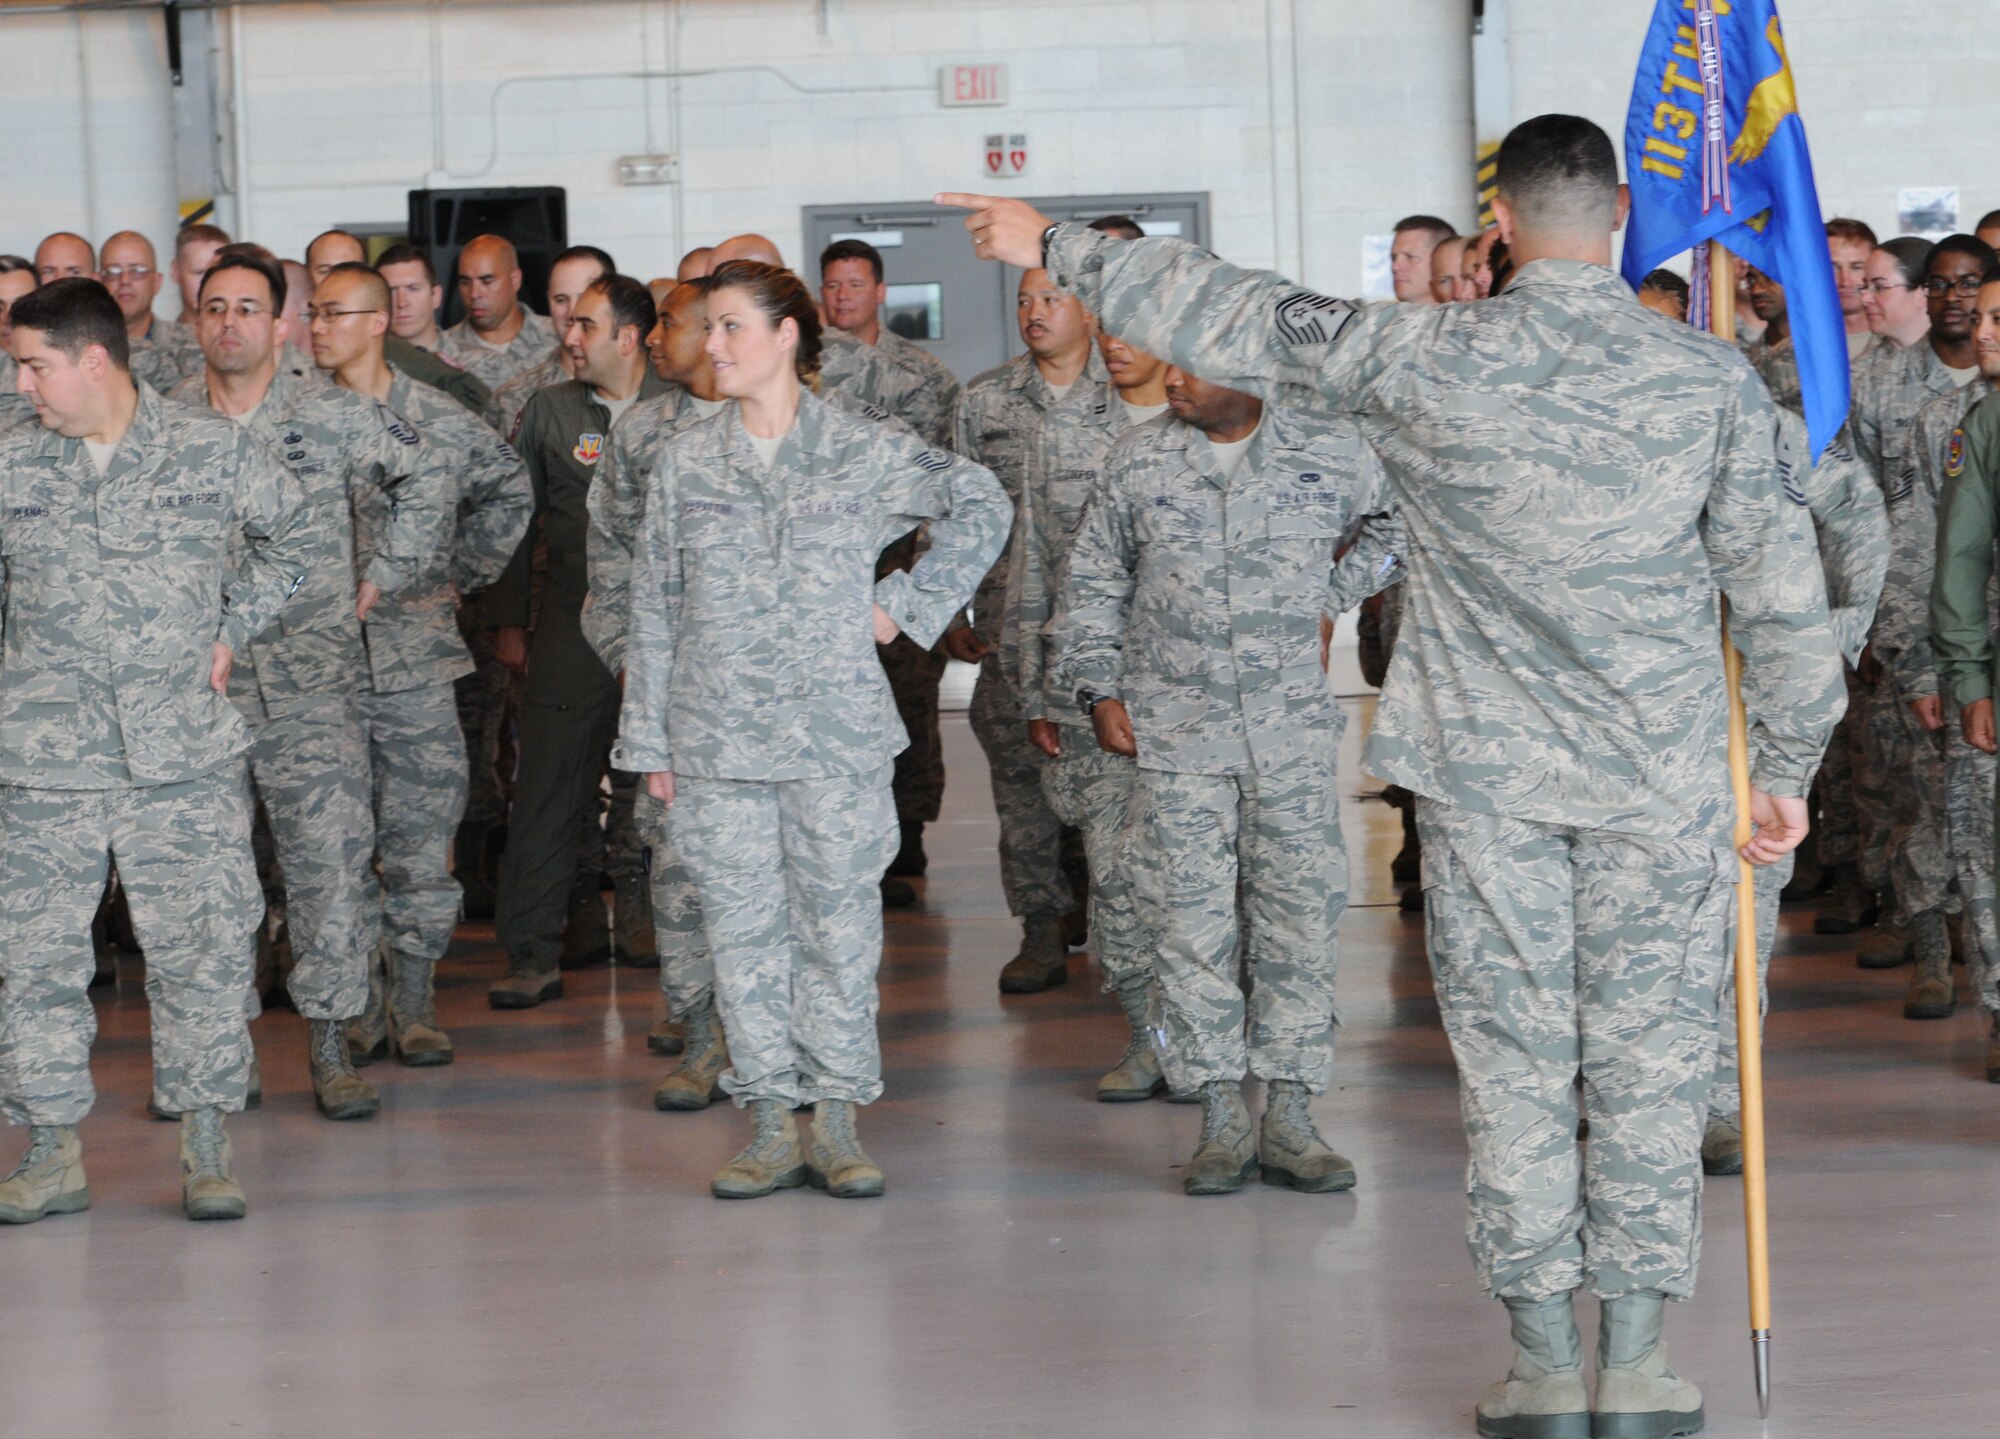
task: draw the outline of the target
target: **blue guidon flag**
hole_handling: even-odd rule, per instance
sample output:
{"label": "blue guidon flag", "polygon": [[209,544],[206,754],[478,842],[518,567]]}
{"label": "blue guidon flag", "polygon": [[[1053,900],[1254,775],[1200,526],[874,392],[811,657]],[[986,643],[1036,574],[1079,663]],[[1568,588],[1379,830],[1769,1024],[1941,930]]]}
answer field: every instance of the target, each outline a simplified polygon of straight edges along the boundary
{"label": "blue guidon flag", "polygon": [[1640,55],[1626,130],[1626,164],[1633,201],[1621,268],[1630,283],[1688,249],[1704,264],[1706,241],[1715,239],[1784,286],[1812,455],[1819,456],[1846,422],[1850,393],[1845,333],[1803,125],[1775,0],[1656,0],[1653,21]]}

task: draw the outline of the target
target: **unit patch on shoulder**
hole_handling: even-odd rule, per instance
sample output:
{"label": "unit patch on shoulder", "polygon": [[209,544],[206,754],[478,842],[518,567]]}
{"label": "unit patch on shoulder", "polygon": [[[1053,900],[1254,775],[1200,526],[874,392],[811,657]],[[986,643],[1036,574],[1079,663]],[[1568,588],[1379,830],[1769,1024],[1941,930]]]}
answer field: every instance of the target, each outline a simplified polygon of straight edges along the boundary
{"label": "unit patch on shoulder", "polygon": [[574,458],[586,465],[595,465],[602,457],[604,446],[604,435],[593,432],[581,434],[573,451]]}
{"label": "unit patch on shoulder", "polygon": [[1950,438],[1944,463],[1944,475],[1948,478],[1958,478],[1963,472],[1965,457],[1965,433],[1962,425],[1955,428]]}

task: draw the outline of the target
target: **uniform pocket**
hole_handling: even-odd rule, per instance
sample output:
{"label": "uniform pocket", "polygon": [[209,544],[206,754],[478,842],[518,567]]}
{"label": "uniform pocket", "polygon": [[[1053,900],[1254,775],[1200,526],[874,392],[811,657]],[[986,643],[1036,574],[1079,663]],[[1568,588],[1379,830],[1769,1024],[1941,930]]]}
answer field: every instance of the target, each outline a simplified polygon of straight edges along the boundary
{"label": "uniform pocket", "polygon": [[0,748],[12,763],[38,768],[64,767],[76,763],[79,748],[76,710],[79,694],[76,676],[42,672],[31,672],[0,677]]}

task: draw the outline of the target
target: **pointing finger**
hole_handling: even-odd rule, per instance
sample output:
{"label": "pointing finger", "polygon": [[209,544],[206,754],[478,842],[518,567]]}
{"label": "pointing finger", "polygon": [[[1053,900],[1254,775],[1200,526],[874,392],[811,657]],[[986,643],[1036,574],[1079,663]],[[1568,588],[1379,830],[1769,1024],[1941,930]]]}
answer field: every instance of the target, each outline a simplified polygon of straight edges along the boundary
{"label": "pointing finger", "polygon": [[998,203],[1000,197],[961,192],[945,192],[934,195],[934,203],[950,207],[973,210],[987,209]]}

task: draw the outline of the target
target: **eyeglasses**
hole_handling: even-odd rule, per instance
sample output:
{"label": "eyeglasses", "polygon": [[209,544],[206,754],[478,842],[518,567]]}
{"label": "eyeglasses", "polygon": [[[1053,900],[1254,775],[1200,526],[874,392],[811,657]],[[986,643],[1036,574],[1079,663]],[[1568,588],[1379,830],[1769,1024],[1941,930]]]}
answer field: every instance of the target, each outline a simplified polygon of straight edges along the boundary
{"label": "eyeglasses", "polygon": [[1940,297],[1953,292],[1966,296],[1977,296],[1982,284],[1981,276],[1974,274],[1960,276],[1956,281],[1939,276],[1928,277],[1924,283],[1924,290],[1929,296]]}
{"label": "eyeglasses", "polygon": [[102,269],[101,275],[104,280],[115,281],[128,276],[136,280],[144,281],[156,273],[152,266],[134,264],[126,266],[107,266]]}
{"label": "eyeglasses", "polygon": [[215,300],[205,302],[202,307],[203,313],[210,317],[220,318],[232,314],[242,320],[254,320],[271,312],[267,307],[251,300],[238,301],[233,305],[227,300],[219,297]]}
{"label": "eyeglasses", "polygon": [[1862,282],[1857,288],[1862,291],[1874,294],[1879,296],[1895,290],[1913,290],[1919,287],[1910,284],[1880,280]]}
{"label": "eyeglasses", "polygon": [[301,312],[308,324],[315,323],[321,320],[332,320],[339,317],[355,315],[385,313],[379,309],[344,309],[320,308],[308,306]]}

